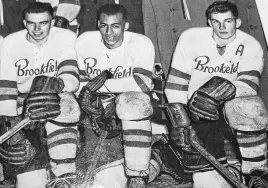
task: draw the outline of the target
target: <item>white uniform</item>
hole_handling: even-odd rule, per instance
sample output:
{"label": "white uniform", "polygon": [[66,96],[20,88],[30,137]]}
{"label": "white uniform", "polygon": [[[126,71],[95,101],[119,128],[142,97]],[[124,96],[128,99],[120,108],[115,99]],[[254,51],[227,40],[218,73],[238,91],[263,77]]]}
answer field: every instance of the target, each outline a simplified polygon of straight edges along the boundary
{"label": "white uniform", "polygon": [[[76,35],[63,29],[52,27],[48,40],[45,44],[39,47],[31,43],[27,40],[27,30],[23,30],[12,34],[6,37],[3,42],[3,47],[1,52],[0,78],[3,85],[1,88],[3,92],[5,92],[4,99],[0,100],[0,104],[2,107],[0,110],[0,115],[15,116],[20,115],[22,111],[22,106],[24,99],[28,93],[33,79],[38,75],[57,76],[63,79],[65,86],[64,91],[71,92],[75,92],[79,87],[77,63],[76,58],[76,54],[74,50],[74,43],[76,39]],[[70,69],[73,70],[69,72]],[[3,91],[4,87],[5,91]]]}
{"label": "white uniform", "polygon": [[235,40],[226,46],[225,52],[222,56],[218,53],[215,42],[212,37],[212,29],[208,27],[206,28],[193,28],[186,31],[182,34],[177,44],[173,57],[170,73],[167,82],[165,92],[170,103],[179,102],[186,104],[188,100],[195,91],[207,81],[211,79],[214,76],[219,76],[229,80],[237,87],[236,96],[252,95],[256,95],[259,85],[259,79],[263,69],[263,51],[261,45],[251,36],[239,30],[237,32]]}
{"label": "white uniform", "polygon": [[[74,44],[77,36],[71,31],[59,28],[52,27],[47,41],[41,46],[37,46],[27,40],[27,30],[22,30],[6,37],[3,42],[0,58],[1,58],[0,71],[0,115],[7,116],[19,116],[22,112],[23,102],[29,93],[32,82],[35,77],[40,75],[53,76],[61,78],[65,84],[61,98],[65,100],[64,95],[65,97],[66,92],[76,92],[79,87],[79,82],[78,69]],[[47,133],[47,140],[49,152],[51,159],[52,172],[57,176],[66,173],[75,171],[75,162],[70,160],[76,157],[77,128],[73,126],[66,128],[47,122],[45,126]],[[79,118],[79,114],[74,116],[70,115],[67,117],[62,118],[63,113],[54,121],[70,123],[77,122]],[[63,159],[70,159],[69,163]]]}
{"label": "white uniform", "polygon": [[[143,91],[148,88],[148,91],[152,91],[153,87],[152,80],[152,75],[154,55],[154,48],[151,41],[145,36],[136,33],[128,32],[124,32],[124,40],[121,46],[117,48],[113,49],[108,49],[103,43],[99,31],[93,31],[91,32],[86,32],[79,36],[76,43],[76,50],[78,54],[78,62],[79,68],[89,79],[93,78],[99,74],[106,69],[114,74],[114,79],[107,80],[105,83],[105,87],[100,88],[99,92],[111,92],[118,93],[128,91]],[[137,81],[136,75],[141,78]]]}
{"label": "white uniform", "polygon": [[[236,31],[236,37],[231,43],[227,45],[224,53],[220,55],[217,49],[216,43],[213,39],[213,30],[209,27],[203,28],[192,28],[184,32],[180,37],[173,55],[170,72],[168,76],[165,92],[169,103],[181,103],[186,104],[192,95],[197,89],[214,76],[220,76],[232,82],[236,88],[236,97],[247,96],[256,96],[260,83],[260,77],[263,70],[263,50],[258,41],[251,36],[239,30]],[[238,135],[237,140],[242,158],[242,169],[243,173],[249,173],[252,167],[267,168],[266,157],[266,145],[265,140],[266,136],[263,130],[250,135],[246,134],[243,130],[237,128]],[[196,187],[207,187],[202,185],[204,180],[207,176],[205,173],[200,172],[195,174],[194,175],[194,180],[198,181]],[[210,187],[227,187],[226,185],[222,186],[219,182],[218,186],[213,185]],[[211,171],[211,175],[216,172]],[[247,130],[255,131],[249,128]],[[251,151],[258,151],[258,153]]]}
{"label": "white uniform", "polygon": [[[114,93],[124,93],[130,91],[144,92],[149,93],[153,90],[152,75],[154,60],[154,47],[150,39],[143,35],[126,31],[124,34],[124,39],[122,44],[120,47],[113,49],[109,49],[103,44],[101,35],[99,31],[93,31],[89,32],[86,32],[79,36],[75,46],[78,56],[78,63],[81,74],[85,77],[81,81],[81,86],[85,85],[89,79],[94,78],[107,68],[113,75],[113,78],[106,80],[105,84],[97,92]],[[151,153],[151,124],[149,119],[145,119],[136,123],[129,123],[127,118],[127,121],[123,121],[122,130],[123,128],[123,134],[125,162],[125,170],[127,175],[132,176],[145,176],[149,174],[149,161]],[[122,118],[126,116],[126,114],[121,114]],[[126,94],[127,99],[130,95]],[[129,107],[128,104],[125,105]]]}
{"label": "white uniform", "polygon": [[3,38],[0,34],[0,47],[3,41]]}

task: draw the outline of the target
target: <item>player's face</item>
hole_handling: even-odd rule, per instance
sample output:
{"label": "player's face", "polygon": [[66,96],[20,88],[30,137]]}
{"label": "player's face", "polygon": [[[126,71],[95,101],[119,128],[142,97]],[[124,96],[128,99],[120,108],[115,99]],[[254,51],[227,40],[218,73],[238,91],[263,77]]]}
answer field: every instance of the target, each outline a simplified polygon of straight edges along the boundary
{"label": "player's face", "polygon": [[240,27],[241,23],[241,21],[238,17],[237,20],[230,11],[223,13],[212,13],[211,17],[212,18],[208,20],[208,22],[213,29],[214,33],[214,40],[215,38],[215,37],[220,40],[226,41],[230,41],[230,42],[235,38],[236,30],[236,29]]}
{"label": "player's face", "polygon": [[23,21],[25,26],[28,31],[29,37],[31,42],[38,44],[43,44],[47,39],[51,28],[54,23],[54,20],[52,20],[52,16],[49,15],[49,13],[45,12],[41,13],[32,13],[26,14],[26,17],[24,21]]}
{"label": "player's face", "polygon": [[102,13],[100,15],[100,19],[98,22],[98,26],[104,43],[107,48],[113,49],[118,47],[121,46],[122,43],[124,39],[124,31],[128,29],[129,25],[130,24],[123,19],[123,15],[120,13],[113,15],[109,15]]}

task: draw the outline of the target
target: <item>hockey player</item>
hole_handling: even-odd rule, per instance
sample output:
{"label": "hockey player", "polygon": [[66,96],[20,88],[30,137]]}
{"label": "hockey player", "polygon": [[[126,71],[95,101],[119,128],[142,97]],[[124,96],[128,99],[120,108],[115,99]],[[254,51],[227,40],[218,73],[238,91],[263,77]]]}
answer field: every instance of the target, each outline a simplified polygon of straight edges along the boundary
{"label": "hockey player", "polygon": [[54,10],[55,20],[55,26],[63,28],[67,28],[75,32],[76,33],[78,33],[78,29],[79,25],[77,22],[76,18],[78,14],[80,11],[80,0],[1,0],[0,3],[0,11],[1,23],[0,34],[4,37],[7,35],[18,31],[24,29],[23,20],[21,16],[21,15],[23,11],[30,3],[35,2],[45,2],[50,3]]}
{"label": "hockey player", "polygon": [[[0,114],[3,116],[13,117],[19,119],[23,117],[29,117],[32,123],[27,127],[31,129],[41,129],[45,126],[46,136],[46,140],[50,161],[48,171],[50,175],[46,188],[64,186],[69,187],[76,187],[72,184],[78,179],[75,174],[76,170],[75,162],[77,142],[77,127],[75,123],[78,122],[80,115],[80,109],[72,93],[77,91],[79,85],[78,70],[74,45],[77,36],[72,32],[61,28],[53,27],[54,22],[53,9],[49,3],[33,2],[23,11],[23,22],[26,29],[19,31],[8,36],[4,39],[1,50],[1,66],[0,81],[1,85],[0,102],[1,107]],[[1,160],[11,164],[28,165],[31,160],[27,157],[29,154],[27,150],[9,150],[6,152],[1,151]],[[27,172],[25,176],[19,175],[17,187],[45,187],[44,184],[39,185],[36,179],[30,180],[24,176],[32,177],[33,172]],[[22,155],[26,152],[26,157]]]}
{"label": "hockey player", "polygon": [[[236,5],[226,1],[216,1],[210,5],[206,11],[207,20],[210,27],[202,28],[194,28],[187,30],[181,35],[174,52],[171,68],[165,90],[168,100],[174,111],[173,118],[178,121],[179,114],[175,112],[177,108],[183,106],[188,108],[191,121],[192,133],[195,133],[197,138],[210,153],[233,172],[235,173],[235,169],[231,170],[231,164],[227,164],[224,148],[224,140],[225,134],[231,127],[235,133],[240,152],[242,156],[242,163],[241,170],[244,177],[249,177],[248,187],[268,187],[267,180],[265,176],[267,168],[267,156],[266,135],[267,113],[261,100],[256,96],[259,86],[260,78],[263,68],[263,51],[261,45],[251,36],[238,29],[241,24]],[[206,160],[193,150],[187,141],[189,134],[190,124],[174,127],[171,133],[173,140],[185,150],[186,168],[193,173],[194,187],[202,188],[205,187],[221,188],[232,187],[229,183],[222,178]],[[225,109],[221,109],[225,103]],[[228,120],[229,126],[224,120]],[[225,119],[222,112],[225,112]],[[239,173],[236,174],[239,179]],[[183,133],[183,137],[179,136]]]}
{"label": "hockey player", "polygon": [[[91,130],[88,137],[92,150],[96,147],[96,143],[103,129],[108,131],[107,139],[104,142],[102,155],[99,159],[95,171],[94,186],[122,188],[125,187],[145,187],[149,174],[152,138],[152,128],[150,118],[153,113],[153,104],[151,94],[153,88],[152,79],[152,73],[154,61],[154,48],[152,43],[146,36],[139,34],[127,31],[130,23],[127,20],[127,11],[124,6],[116,4],[105,4],[98,11],[98,23],[99,31],[92,31],[86,32],[79,36],[75,46],[78,56],[78,62],[81,73],[81,90],[79,96],[79,102],[83,110],[89,117],[93,123],[89,123],[96,134],[96,136]],[[115,119],[109,119],[110,115],[110,111],[116,111],[116,115]],[[122,136],[118,135],[122,128]],[[106,95],[111,95],[107,98],[102,97]],[[97,160],[90,159],[91,163]],[[91,152],[88,156],[94,156]],[[123,121],[118,121],[118,118]],[[102,118],[106,120],[101,121]]]}

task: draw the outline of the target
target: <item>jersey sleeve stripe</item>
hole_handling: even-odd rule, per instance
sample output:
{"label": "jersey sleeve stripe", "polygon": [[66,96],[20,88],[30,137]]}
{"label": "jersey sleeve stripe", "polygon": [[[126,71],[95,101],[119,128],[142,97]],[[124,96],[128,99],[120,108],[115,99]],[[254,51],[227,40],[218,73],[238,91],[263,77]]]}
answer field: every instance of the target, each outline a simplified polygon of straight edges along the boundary
{"label": "jersey sleeve stripe", "polygon": [[17,100],[17,95],[0,95],[0,101],[11,100]]}
{"label": "jersey sleeve stripe", "polygon": [[89,79],[86,74],[85,70],[79,70],[79,76],[80,82],[88,82],[89,80]]}
{"label": "jersey sleeve stripe", "polygon": [[16,81],[2,80],[0,80],[0,88],[17,88],[17,84]]}
{"label": "jersey sleeve stripe", "polygon": [[0,86],[0,95],[17,95],[17,89],[15,88],[4,88],[6,87],[2,88]]}
{"label": "jersey sleeve stripe", "polygon": [[166,89],[176,90],[181,91],[188,91],[188,85],[184,85],[173,83],[167,82],[165,88],[166,86]]}
{"label": "jersey sleeve stripe", "polygon": [[79,74],[85,76],[86,76],[86,74],[85,70],[80,70],[79,68]]}
{"label": "jersey sleeve stripe", "polygon": [[0,80],[0,101],[11,100],[17,100],[18,95],[17,84],[15,81],[4,80]]}
{"label": "jersey sleeve stripe", "polygon": [[73,72],[77,74],[79,74],[78,71],[79,73],[78,68],[71,66],[65,66],[61,68],[58,72],[58,74],[61,74],[63,72],[69,72],[67,71]]}
{"label": "jersey sleeve stripe", "polygon": [[257,92],[258,92],[259,86],[255,83],[250,80],[244,79],[240,79],[238,80],[248,85]]}
{"label": "jersey sleeve stripe", "polygon": [[76,60],[66,60],[62,62],[58,65],[58,69],[59,71],[62,67],[67,66],[73,66],[78,68],[78,65]]}
{"label": "jersey sleeve stripe", "polygon": [[177,77],[182,78],[188,81],[190,81],[191,77],[192,76],[188,74],[180,71],[172,67],[171,66],[170,73],[169,74],[174,76]]}
{"label": "jersey sleeve stripe", "polygon": [[148,70],[141,68],[137,68],[136,66],[133,70],[133,74],[134,74],[138,73],[146,76],[150,78],[152,78],[152,72]]}
{"label": "jersey sleeve stripe", "polygon": [[242,75],[246,75],[253,76],[260,78],[261,76],[260,72],[255,70],[251,71],[245,71],[238,73],[238,77]]}
{"label": "jersey sleeve stripe", "polygon": [[79,76],[76,72],[72,71],[63,71],[65,72],[61,72],[61,73],[57,75],[59,76],[65,74],[72,75],[73,76],[78,80],[79,80]]}
{"label": "jersey sleeve stripe", "polygon": [[81,76],[79,78],[81,83],[82,82],[88,82],[90,80],[85,77]]}
{"label": "jersey sleeve stripe", "polygon": [[151,91],[151,90],[141,78],[137,75],[133,75],[133,77],[136,82],[143,92],[148,93]]}

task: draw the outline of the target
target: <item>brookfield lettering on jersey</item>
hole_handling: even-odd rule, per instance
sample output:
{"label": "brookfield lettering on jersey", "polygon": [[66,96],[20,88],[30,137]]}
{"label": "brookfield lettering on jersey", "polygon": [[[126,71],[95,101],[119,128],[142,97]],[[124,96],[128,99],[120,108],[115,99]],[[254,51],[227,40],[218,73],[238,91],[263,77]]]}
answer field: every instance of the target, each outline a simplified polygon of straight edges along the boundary
{"label": "brookfield lettering on jersey", "polygon": [[239,62],[235,63],[229,62],[229,64],[227,65],[224,63],[221,64],[217,66],[208,66],[206,65],[210,62],[210,58],[207,56],[200,56],[195,59],[195,62],[197,62],[197,63],[195,67],[196,70],[209,73],[217,73],[215,72],[231,74],[236,73],[239,65]]}
{"label": "brookfield lettering on jersey", "polygon": [[15,63],[15,67],[17,67],[17,75],[20,76],[26,76],[41,75],[47,73],[56,72],[57,70],[57,61],[53,59],[50,59],[46,64],[42,64],[40,68],[28,68],[29,64],[29,60],[27,59],[20,59]]}
{"label": "brookfield lettering on jersey", "polygon": [[[113,75],[113,78],[116,79],[132,76],[132,67],[126,68],[125,68],[121,66],[118,66],[114,68],[110,68],[106,70],[110,71]],[[89,75],[94,75],[96,76],[100,74],[103,70],[96,68],[97,62],[93,57],[94,61],[85,61],[89,59],[85,59],[84,64],[85,62],[85,72]]]}

